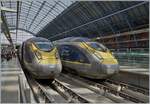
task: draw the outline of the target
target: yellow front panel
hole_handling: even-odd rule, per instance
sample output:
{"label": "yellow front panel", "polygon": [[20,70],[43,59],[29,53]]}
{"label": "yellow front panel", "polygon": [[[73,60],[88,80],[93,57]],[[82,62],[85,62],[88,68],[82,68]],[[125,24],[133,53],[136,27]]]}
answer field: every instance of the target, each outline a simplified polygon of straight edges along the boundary
{"label": "yellow front panel", "polygon": [[118,64],[118,62],[117,61],[109,51],[106,52],[98,51],[93,48],[92,48],[88,45],[84,43],[81,43],[80,46],[85,49],[90,51],[88,52],[92,54],[93,53],[97,55],[98,56],[99,56],[103,58],[103,59],[102,63],[100,60],[101,63],[106,64]]}
{"label": "yellow front panel", "polygon": [[43,64],[57,64],[58,62],[58,60],[56,59],[47,59],[43,60],[44,59],[40,60],[40,63]]}
{"label": "yellow front panel", "polygon": [[42,51],[40,50],[36,47],[35,46],[33,43],[31,48],[33,52],[38,51],[41,55],[42,58],[37,60],[42,64],[57,64],[58,63],[58,59],[56,59],[56,54],[57,50],[55,47],[52,51],[48,52]]}

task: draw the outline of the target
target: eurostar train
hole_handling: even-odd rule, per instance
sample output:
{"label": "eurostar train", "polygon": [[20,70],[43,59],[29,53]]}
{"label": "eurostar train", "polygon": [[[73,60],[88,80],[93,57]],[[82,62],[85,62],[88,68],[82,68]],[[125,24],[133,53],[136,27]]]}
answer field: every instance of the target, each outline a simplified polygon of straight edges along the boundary
{"label": "eurostar train", "polygon": [[60,60],[57,49],[54,46],[50,41],[44,38],[38,37],[34,38],[31,38],[27,40],[24,42],[23,43],[18,52],[20,61],[25,68],[34,78],[39,79],[50,79],[52,80],[60,74],[62,69],[61,61]]}
{"label": "eurostar train", "polygon": [[57,46],[62,63],[63,67],[66,67],[63,69],[65,69],[71,72],[74,72],[81,76],[94,79],[105,79],[119,72],[119,65],[116,58],[113,55],[110,51],[108,51],[110,50],[100,43],[91,41],[90,39],[81,37],[70,37],[55,41],[55,43]]}

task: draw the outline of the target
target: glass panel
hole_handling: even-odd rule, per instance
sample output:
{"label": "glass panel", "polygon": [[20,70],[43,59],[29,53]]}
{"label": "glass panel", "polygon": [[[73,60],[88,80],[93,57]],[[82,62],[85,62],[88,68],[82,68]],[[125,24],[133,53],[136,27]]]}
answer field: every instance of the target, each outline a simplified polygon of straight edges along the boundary
{"label": "glass panel", "polygon": [[84,63],[88,63],[89,62],[85,55],[79,50],[75,47],[71,46],[67,45],[69,46],[65,45],[67,46],[62,46],[60,49],[60,55],[63,60],[74,61]]}
{"label": "glass panel", "polygon": [[103,45],[99,43],[95,42],[87,42],[88,45],[95,49],[99,51],[107,51],[108,49]]}
{"label": "glass panel", "polygon": [[149,66],[149,52],[148,48],[136,48],[130,49],[125,48],[121,49],[118,49],[118,51],[114,51],[114,54],[118,60],[119,64],[122,66],[130,66],[132,68],[148,68]]}
{"label": "glass panel", "polygon": [[50,42],[46,42],[40,41],[42,42],[35,42],[36,45],[40,50],[45,51],[50,51],[53,47],[53,46]]}

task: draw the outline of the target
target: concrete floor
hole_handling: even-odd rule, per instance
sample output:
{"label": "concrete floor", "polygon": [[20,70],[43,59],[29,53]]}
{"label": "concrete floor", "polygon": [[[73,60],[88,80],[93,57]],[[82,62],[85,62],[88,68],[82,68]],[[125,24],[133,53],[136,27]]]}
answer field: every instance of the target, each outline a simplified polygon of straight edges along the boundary
{"label": "concrete floor", "polygon": [[17,59],[13,58],[12,60],[2,62],[1,69],[1,103],[19,103],[20,101],[20,97],[19,93],[20,94],[19,90],[18,75],[21,74],[22,74],[22,72],[19,65],[18,64]]}
{"label": "concrete floor", "polygon": [[14,69],[19,67],[18,59],[14,58],[10,60],[9,61],[5,60],[2,62],[1,63],[1,70],[5,69],[6,70],[8,69],[6,68],[11,69],[9,68]]}
{"label": "concrete floor", "polygon": [[12,75],[8,74],[9,75],[2,75],[2,77],[1,82],[2,80],[1,85],[1,102],[4,103],[19,103],[19,98],[20,94],[19,96],[19,90],[18,77],[16,75]]}

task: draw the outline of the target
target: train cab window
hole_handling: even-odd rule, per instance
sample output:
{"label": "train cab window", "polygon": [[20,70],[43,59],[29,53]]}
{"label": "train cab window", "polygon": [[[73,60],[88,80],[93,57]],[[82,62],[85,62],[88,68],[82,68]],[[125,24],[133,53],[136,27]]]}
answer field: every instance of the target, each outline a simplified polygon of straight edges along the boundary
{"label": "train cab window", "polygon": [[73,46],[66,45],[64,46],[63,47],[61,51],[61,55],[59,56],[61,56],[63,60],[74,61],[84,63],[89,63],[89,62],[85,55],[77,48]]}
{"label": "train cab window", "polygon": [[88,45],[95,49],[99,51],[107,51],[108,49],[103,45],[99,43],[95,42],[87,42]]}
{"label": "train cab window", "polygon": [[49,42],[35,42],[36,48],[37,46],[40,50],[45,51],[49,51],[53,48],[53,44]]}

